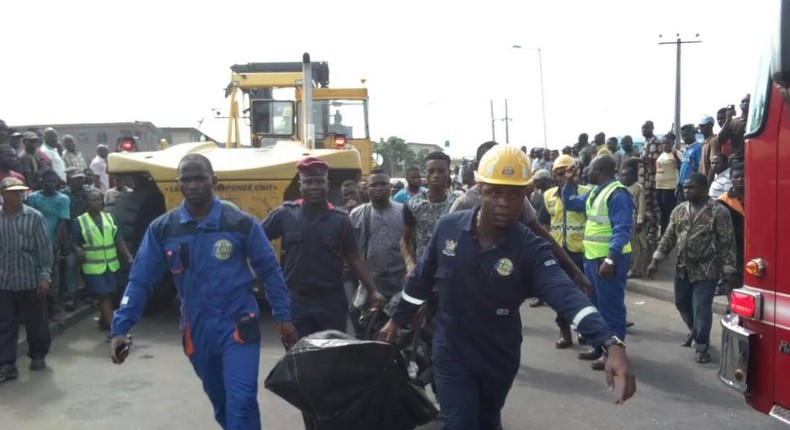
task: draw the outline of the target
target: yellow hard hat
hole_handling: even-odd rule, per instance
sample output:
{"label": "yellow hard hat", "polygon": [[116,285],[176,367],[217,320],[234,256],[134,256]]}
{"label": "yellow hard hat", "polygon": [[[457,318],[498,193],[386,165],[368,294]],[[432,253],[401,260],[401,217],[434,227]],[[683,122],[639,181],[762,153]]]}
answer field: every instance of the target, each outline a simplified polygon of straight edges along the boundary
{"label": "yellow hard hat", "polygon": [[560,168],[567,168],[572,166],[576,163],[570,155],[564,154],[558,157],[554,162],[552,168],[552,172]]}
{"label": "yellow hard hat", "polygon": [[477,172],[476,178],[478,182],[497,185],[524,186],[528,184],[531,174],[530,162],[527,156],[518,148],[514,146],[500,144],[495,146],[485,153],[480,161]]}

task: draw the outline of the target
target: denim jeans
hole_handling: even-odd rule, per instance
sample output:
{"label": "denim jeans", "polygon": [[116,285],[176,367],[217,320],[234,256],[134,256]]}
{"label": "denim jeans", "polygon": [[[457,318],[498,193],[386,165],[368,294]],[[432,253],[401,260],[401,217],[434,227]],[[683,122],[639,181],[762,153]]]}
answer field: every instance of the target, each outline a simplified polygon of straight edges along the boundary
{"label": "denim jeans", "polygon": [[685,278],[676,277],[674,286],[675,300],[675,305],[682,319],[692,333],[693,345],[697,351],[706,351],[710,342],[710,335],[712,324],[712,306],[717,280],[705,280],[692,282]]}

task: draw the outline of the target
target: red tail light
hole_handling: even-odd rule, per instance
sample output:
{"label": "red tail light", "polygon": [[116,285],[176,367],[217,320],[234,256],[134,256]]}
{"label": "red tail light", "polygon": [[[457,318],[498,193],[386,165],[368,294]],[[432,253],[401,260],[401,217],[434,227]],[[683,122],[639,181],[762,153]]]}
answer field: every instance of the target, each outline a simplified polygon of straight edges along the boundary
{"label": "red tail light", "polygon": [[743,317],[753,319],[761,319],[762,307],[762,298],[760,293],[736,289],[732,291],[730,298],[730,309],[736,314]]}
{"label": "red tail light", "polygon": [[136,143],[134,139],[128,138],[124,138],[119,141],[116,150],[122,152],[131,152],[136,151]]}
{"label": "red tail light", "polygon": [[338,149],[343,149],[345,148],[347,144],[347,140],[345,136],[346,135],[336,135],[335,138],[335,147]]}

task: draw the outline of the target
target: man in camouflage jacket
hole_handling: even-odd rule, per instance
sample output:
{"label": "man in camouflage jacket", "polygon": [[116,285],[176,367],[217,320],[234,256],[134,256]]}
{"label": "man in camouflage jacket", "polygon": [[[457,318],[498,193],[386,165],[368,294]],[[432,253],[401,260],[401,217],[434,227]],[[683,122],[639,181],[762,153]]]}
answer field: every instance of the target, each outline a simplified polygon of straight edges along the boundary
{"label": "man in camouflage jacket", "polygon": [[687,200],[676,207],[672,212],[667,230],[663,236],[648,268],[648,275],[654,277],[659,261],[666,259],[673,249],[678,253],[674,286],[676,308],[690,331],[682,345],[688,347],[694,345],[696,351],[695,362],[706,363],[711,359],[708,350],[712,320],[712,303],[717,282],[723,276],[725,282],[734,283],[736,254],[734,233],[731,217],[727,209],[706,195],[707,181],[703,174],[694,173],[683,183],[683,191]]}

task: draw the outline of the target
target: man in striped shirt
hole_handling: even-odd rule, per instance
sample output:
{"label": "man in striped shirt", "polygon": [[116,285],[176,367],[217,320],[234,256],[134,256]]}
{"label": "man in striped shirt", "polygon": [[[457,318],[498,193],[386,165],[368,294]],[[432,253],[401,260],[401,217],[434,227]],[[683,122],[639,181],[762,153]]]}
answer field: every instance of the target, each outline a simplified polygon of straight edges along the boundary
{"label": "man in striped shirt", "polygon": [[47,231],[44,219],[40,212],[23,204],[25,192],[29,189],[20,179],[8,177],[0,183],[0,191],[4,200],[4,204],[0,213],[0,382],[17,378],[18,372],[15,365],[17,354],[17,346],[20,321],[26,326],[29,349],[28,355],[31,359],[30,370],[39,371],[46,367],[45,358],[51,343],[47,314],[46,297],[49,288],[51,272],[53,264],[53,247]]}

